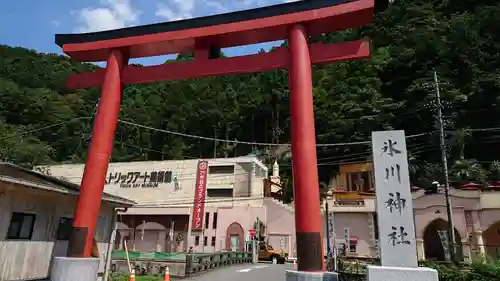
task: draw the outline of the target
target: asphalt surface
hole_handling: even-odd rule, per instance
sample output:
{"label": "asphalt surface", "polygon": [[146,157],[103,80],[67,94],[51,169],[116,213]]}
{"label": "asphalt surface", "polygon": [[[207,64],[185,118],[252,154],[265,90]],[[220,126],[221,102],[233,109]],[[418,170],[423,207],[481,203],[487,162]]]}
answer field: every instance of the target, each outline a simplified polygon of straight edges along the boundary
{"label": "asphalt surface", "polygon": [[251,264],[235,265],[228,267],[215,269],[201,275],[183,279],[189,281],[235,281],[233,280],[242,281],[262,281],[266,280],[279,281],[285,281],[285,271],[291,269],[292,269],[292,264],[280,264],[261,263],[257,264]]}

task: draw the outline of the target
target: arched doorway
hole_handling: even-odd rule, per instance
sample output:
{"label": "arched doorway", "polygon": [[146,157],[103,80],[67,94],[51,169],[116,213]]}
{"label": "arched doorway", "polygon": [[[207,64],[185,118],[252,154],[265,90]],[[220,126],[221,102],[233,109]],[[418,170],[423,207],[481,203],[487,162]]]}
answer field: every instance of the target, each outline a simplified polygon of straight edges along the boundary
{"label": "arched doorway", "polygon": [[128,244],[130,239],[131,239],[132,233],[133,230],[126,224],[122,222],[117,222],[116,225],[116,235],[114,243],[114,250],[120,250],[124,249],[124,241],[127,241]]}
{"label": "arched doorway", "polygon": [[500,259],[500,221],[498,221],[490,226],[487,230],[483,232],[483,236],[485,249],[486,253],[489,257],[493,259],[498,260]]}
{"label": "arched doorway", "polygon": [[242,227],[239,223],[235,222],[234,222],[227,228],[226,233],[226,250],[233,251],[243,251],[244,249],[244,232]]}
{"label": "arched doorway", "polygon": [[[445,252],[441,240],[440,235],[447,235],[448,226],[448,222],[442,219],[436,219],[429,224],[426,228],[423,235],[425,256],[426,259],[431,259],[439,261],[446,261]],[[455,237],[456,253],[459,259],[462,260],[462,254],[461,237],[456,228],[455,230]]]}
{"label": "arched doorway", "polygon": [[155,222],[148,222],[144,221],[142,224],[138,225],[135,229],[135,234],[134,247],[136,251],[151,252],[164,251],[165,247],[166,236],[167,230],[165,226],[159,223]]}

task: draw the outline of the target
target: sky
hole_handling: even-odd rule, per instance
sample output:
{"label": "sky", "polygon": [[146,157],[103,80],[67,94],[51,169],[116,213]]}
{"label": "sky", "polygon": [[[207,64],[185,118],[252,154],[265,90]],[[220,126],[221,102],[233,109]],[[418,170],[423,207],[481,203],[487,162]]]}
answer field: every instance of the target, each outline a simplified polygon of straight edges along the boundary
{"label": "sky", "polygon": [[[62,54],[61,50],[54,42],[54,35],[60,33],[76,33],[100,31],[140,25],[192,18],[260,7],[294,1],[295,0],[72,0],[15,0],[13,1],[0,1],[0,44],[23,47],[45,53],[53,53]],[[255,53],[261,48],[268,49],[282,42],[270,42],[262,44],[224,49],[224,53],[229,56],[234,56]],[[142,59],[135,59],[130,63],[141,63],[147,65],[162,63],[173,56],[164,56]]]}

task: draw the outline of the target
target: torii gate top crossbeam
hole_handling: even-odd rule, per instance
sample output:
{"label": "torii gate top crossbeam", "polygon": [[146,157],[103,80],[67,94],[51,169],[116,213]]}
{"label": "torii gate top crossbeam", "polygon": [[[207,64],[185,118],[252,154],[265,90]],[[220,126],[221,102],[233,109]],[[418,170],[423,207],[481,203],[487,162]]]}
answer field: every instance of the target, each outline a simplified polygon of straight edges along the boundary
{"label": "torii gate top crossbeam", "polygon": [[296,23],[301,23],[307,28],[309,36],[371,24],[374,4],[374,0],[304,0],[295,2],[224,14],[178,21],[161,23],[107,31],[79,34],[57,34],[55,40],[65,53],[76,60],[89,62],[106,61],[110,50],[114,48],[127,48],[128,58],[135,58],[189,52],[199,49],[232,47],[287,39],[290,26]]}

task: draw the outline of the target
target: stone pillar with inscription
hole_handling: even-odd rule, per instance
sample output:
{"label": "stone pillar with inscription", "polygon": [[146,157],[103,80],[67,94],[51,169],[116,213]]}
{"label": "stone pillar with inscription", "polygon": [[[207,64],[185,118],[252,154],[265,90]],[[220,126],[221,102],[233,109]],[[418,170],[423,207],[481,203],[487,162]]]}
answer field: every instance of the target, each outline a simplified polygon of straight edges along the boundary
{"label": "stone pillar with inscription", "polygon": [[422,267],[418,267],[417,250],[411,192],[408,165],[408,158],[404,131],[380,131],[372,133],[372,142],[373,160],[376,191],[376,203],[380,243],[381,266],[368,266],[367,275],[367,281],[398,281],[402,280],[429,281],[438,281],[438,274],[436,270]]}

